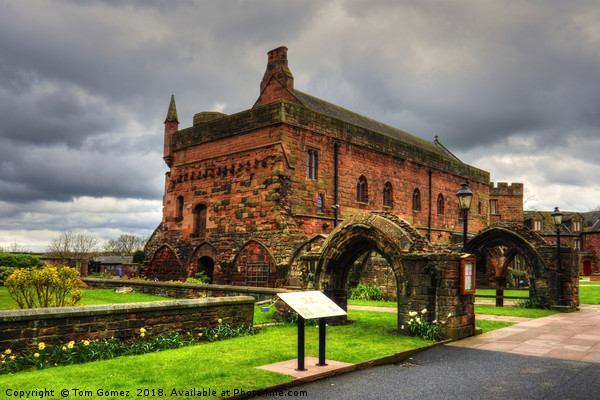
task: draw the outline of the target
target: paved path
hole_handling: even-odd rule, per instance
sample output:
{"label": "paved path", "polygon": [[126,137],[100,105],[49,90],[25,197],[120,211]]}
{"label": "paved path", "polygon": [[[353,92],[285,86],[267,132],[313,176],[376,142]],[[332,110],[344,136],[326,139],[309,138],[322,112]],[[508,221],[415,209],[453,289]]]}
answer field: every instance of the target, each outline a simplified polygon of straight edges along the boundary
{"label": "paved path", "polygon": [[[326,400],[350,399],[373,400],[396,399],[452,399],[500,399],[504,400],[525,399],[563,400],[568,399],[600,399],[600,305],[582,305],[579,312],[560,314],[526,321],[510,327],[500,329],[427,350],[398,365],[387,365],[344,374],[320,381],[291,388],[298,395],[302,390],[301,398]],[[380,311],[394,312],[394,308]]]}
{"label": "paved path", "polygon": [[500,329],[451,343],[450,346],[464,347],[546,357],[600,363],[600,305],[582,305],[579,312],[557,314],[542,318],[534,319],[509,327]]}

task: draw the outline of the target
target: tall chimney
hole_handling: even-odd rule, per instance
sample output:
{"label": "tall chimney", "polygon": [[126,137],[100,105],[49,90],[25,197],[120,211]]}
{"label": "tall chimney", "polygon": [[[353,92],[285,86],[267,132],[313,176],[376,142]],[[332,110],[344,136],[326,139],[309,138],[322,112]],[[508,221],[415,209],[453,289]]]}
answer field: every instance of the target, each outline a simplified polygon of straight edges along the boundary
{"label": "tall chimney", "polygon": [[256,106],[270,103],[279,100],[285,100],[297,102],[293,93],[294,87],[293,82],[294,78],[288,67],[287,52],[287,47],[282,46],[268,52],[268,60],[267,67],[260,85],[260,96],[255,105]]}

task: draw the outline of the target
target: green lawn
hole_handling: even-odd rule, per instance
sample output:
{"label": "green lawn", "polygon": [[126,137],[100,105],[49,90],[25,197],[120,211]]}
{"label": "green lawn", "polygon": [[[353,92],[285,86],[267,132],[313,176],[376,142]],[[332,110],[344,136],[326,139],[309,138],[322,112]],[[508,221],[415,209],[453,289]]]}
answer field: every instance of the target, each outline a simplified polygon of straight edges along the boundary
{"label": "green lawn", "polygon": [[539,318],[559,313],[558,311],[541,309],[529,309],[512,306],[503,307],[499,307],[482,305],[475,305],[475,313],[479,314],[522,317],[531,318]]}
{"label": "green lawn", "polygon": [[493,330],[502,328],[516,324],[513,322],[496,321],[486,320],[476,320],[476,326],[482,328],[483,332],[488,332]]}
{"label": "green lawn", "polygon": [[[503,294],[506,296],[517,297],[521,297],[528,298],[529,296],[529,291],[509,290],[504,290]],[[495,296],[496,294],[496,290],[494,289],[477,289],[475,295],[475,296],[480,295],[490,295]]]}
{"label": "green lawn", "polygon": [[[155,301],[174,300],[171,298],[156,296],[137,292],[123,293],[115,293],[113,289],[83,289],[82,299],[80,301],[78,305],[86,305],[109,304],[122,303]],[[0,287],[0,310],[14,309],[18,309],[16,302],[11,298],[6,287]]]}
{"label": "green lawn", "polygon": [[600,286],[600,281],[587,281],[580,280],[580,287],[581,285],[592,286]]}
{"label": "green lawn", "polygon": [[[223,397],[222,391],[240,388],[247,390],[259,388],[291,380],[289,376],[261,370],[254,367],[297,358],[297,329],[295,325],[282,324],[264,327],[258,335],[198,345],[180,349],[78,365],[74,365],[0,376],[0,387],[32,390],[40,387],[42,381],[46,388],[55,390],[56,395],[62,389],[79,388],[92,391],[96,399],[98,389],[128,390],[131,397],[135,397],[138,389],[161,389],[170,394],[173,389],[210,388],[217,391],[216,396],[202,396],[202,398]],[[420,339],[393,335],[386,332],[396,327],[396,315],[392,313],[357,311],[350,310],[349,319],[357,320],[353,325],[327,327],[327,358],[352,363],[360,362],[427,345],[433,342]],[[306,356],[318,357],[318,328],[306,326]],[[171,398],[190,398],[185,396],[167,396]],[[117,395],[102,398],[119,398]]]}
{"label": "green lawn", "polygon": [[581,285],[579,289],[580,299],[580,304],[600,304],[600,286],[595,286],[581,287]]}
{"label": "green lawn", "polygon": [[370,306],[381,307],[390,307],[397,308],[397,302],[387,301],[382,301],[360,300],[352,300],[350,299],[346,302],[350,305]]}

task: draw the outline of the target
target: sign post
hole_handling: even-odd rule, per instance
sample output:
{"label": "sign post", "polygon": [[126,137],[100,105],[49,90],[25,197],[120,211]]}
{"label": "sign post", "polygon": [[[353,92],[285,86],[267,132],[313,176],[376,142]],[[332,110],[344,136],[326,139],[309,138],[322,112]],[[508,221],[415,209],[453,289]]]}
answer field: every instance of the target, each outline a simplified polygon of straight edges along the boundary
{"label": "sign post", "polygon": [[326,329],[325,318],[330,317],[347,315],[347,313],[320,291],[281,293],[277,295],[299,315],[298,320],[298,371],[304,371],[304,344],[304,319],[319,319],[319,362],[316,366],[325,366],[325,355]]}

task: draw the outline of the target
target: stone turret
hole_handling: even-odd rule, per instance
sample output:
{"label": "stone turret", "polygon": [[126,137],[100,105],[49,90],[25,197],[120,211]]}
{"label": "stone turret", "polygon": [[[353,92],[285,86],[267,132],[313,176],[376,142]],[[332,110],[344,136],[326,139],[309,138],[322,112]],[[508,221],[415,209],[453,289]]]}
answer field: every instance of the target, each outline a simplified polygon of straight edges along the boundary
{"label": "stone turret", "polygon": [[167,165],[171,167],[173,159],[172,150],[172,145],[173,135],[178,129],[179,124],[175,102],[174,95],[172,95],[171,98],[166,118],[164,122],[165,126],[164,137],[164,154],[163,158]]}

